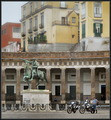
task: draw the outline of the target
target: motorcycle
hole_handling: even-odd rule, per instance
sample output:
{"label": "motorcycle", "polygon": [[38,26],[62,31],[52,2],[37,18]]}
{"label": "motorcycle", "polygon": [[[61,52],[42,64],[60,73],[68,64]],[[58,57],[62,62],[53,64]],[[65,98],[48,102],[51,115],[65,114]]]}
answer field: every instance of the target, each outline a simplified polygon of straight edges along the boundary
{"label": "motorcycle", "polygon": [[82,114],[86,113],[85,112],[85,111],[90,112],[93,114],[96,112],[97,114],[97,109],[95,110],[93,106],[93,105],[86,101],[85,101],[83,105],[80,106],[79,112]]}
{"label": "motorcycle", "polygon": [[77,111],[79,107],[79,104],[76,100],[75,102],[71,102],[67,109],[67,113],[70,114],[73,112],[73,113],[77,113],[75,112]]}

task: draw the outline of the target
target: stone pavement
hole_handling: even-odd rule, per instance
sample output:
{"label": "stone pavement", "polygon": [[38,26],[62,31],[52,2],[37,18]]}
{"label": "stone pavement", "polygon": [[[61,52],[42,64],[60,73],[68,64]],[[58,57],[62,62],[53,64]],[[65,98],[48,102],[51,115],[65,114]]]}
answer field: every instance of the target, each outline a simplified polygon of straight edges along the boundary
{"label": "stone pavement", "polygon": [[85,112],[85,114],[80,114],[78,110],[76,113],[73,113],[69,114],[65,111],[59,111],[43,112],[28,112],[14,111],[15,112],[10,111],[2,112],[1,116],[2,114],[1,118],[6,119],[69,119],[67,118],[72,119],[77,119],[75,118],[84,119],[88,119],[92,118],[96,119],[97,118],[102,119],[106,119],[110,118],[110,113],[108,109],[103,109],[105,110],[98,110],[98,113],[92,114],[89,112]]}

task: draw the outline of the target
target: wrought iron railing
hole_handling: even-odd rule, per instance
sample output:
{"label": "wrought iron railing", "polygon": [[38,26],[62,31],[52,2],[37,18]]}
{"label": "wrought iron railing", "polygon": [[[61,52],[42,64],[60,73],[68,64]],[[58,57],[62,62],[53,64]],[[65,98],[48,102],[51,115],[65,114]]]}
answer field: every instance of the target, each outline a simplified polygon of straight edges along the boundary
{"label": "wrought iron railing", "polygon": [[[2,104],[1,107],[2,112],[9,111],[9,110],[14,111],[54,111],[52,110],[56,111],[54,110],[59,111],[66,111],[68,107],[68,104],[56,104],[52,103],[54,104],[45,104],[39,105],[41,104],[34,104],[36,105],[32,104],[31,105],[29,104]],[[98,104],[97,109],[109,109],[110,107],[110,105],[99,105]]]}

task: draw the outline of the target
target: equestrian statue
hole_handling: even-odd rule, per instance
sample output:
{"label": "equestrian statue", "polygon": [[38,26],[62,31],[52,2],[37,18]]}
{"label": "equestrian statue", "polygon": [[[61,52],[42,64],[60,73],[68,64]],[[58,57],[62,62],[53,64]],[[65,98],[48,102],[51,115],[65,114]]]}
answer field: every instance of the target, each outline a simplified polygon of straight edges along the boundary
{"label": "equestrian statue", "polygon": [[35,59],[31,61],[25,59],[21,59],[25,61],[24,71],[23,80],[25,82],[27,82],[28,86],[29,89],[29,84],[32,80],[36,80],[36,84],[37,82],[36,86],[37,86],[42,82],[48,82],[46,76],[45,72],[40,70],[38,70],[39,63],[35,60]]}

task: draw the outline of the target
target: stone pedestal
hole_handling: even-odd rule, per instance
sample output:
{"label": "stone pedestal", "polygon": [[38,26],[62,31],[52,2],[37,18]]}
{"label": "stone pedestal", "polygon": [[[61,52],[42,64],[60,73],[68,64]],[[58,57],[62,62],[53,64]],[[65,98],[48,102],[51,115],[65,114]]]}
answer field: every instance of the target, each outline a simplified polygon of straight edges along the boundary
{"label": "stone pedestal", "polygon": [[23,103],[28,104],[40,104],[40,105],[44,104],[45,105],[50,103],[49,98],[50,91],[48,90],[43,90],[31,89],[27,89],[29,90],[24,90],[22,91],[23,99]]}

